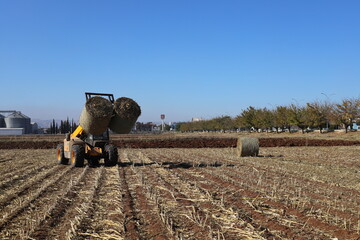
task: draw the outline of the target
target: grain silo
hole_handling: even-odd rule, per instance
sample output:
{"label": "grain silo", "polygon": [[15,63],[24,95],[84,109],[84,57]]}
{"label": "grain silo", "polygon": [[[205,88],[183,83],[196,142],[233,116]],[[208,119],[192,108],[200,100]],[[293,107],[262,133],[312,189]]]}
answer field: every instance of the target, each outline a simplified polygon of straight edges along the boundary
{"label": "grain silo", "polygon": [[6,117],[4,118],[5,122],[6,128],[23,128],[25,134],[30,133],[31,133],[31,119],[25,115],[18,111],[16,112],[14,112]]}
{"label": "grain silo", "polygon": [[5,126],[6,128],[4,119],[5,117],[4,116],[0,114],[0,128],[5,128]]}
{"label": "grain silo", "polygon": [[35,122],[31,122],[31,133],[33,134],[37,134],[38,132],[38,124]]}

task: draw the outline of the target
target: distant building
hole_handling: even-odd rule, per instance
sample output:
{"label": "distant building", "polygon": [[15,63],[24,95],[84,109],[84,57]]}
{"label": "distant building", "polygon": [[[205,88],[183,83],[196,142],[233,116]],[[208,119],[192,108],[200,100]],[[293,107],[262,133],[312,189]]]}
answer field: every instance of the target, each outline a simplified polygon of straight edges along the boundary
{"label": "distant building", "polygon": [[141,132],[143,131],[148,132],[154,131],[156,130],[155,127],[156,129],[156,124],[155,124],[151,122],[144,123],[138,122],[135,125],[135,127],[136,131]]}
{"label": "distant building", "polygon": [[176,130],[176,128],[178,124],[175,122],[169,122],[169,124],[168,124],[170,128],[169,130],[171,131]]}
{"label": "distant building", "polygon": [[5,111],[0,111],[2,113],[7,113],[10,115],[6,116],[0,114],[0,135],[15,135],[28,134],[32,133],[32,130],[31,119],[19,111],[9,110],[3,110]]}
{"label": "distant building", "polygon": [[24,133],[24,128],[0,128],[0,135],[23,135]]}
{"label": "distant building", "polygon": [[35,122],[31,122],[31,133],[36,134],[38,133],[38,128],[39,130],[38,125],[36,122]]}
{"label": "distant building", "polygon": [[5,119],[4,121],[5,116],[1,114],[0,115],[0,128],[5,128],[6,127],[5,124]]}
{"label": "distant building", "polygon": [[196,122],[203,121],[203,119],[201,118],[192,118],[192,122]]}

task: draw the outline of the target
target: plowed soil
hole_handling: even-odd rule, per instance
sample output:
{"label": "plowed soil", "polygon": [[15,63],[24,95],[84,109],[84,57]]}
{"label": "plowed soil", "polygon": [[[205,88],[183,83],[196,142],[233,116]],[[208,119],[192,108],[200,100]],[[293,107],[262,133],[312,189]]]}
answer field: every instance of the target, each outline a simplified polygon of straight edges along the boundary
{"label": "plowed soil", "polygon": [[[199,138],[187,138],[143,139],[137,139],[115,140],[111,142],[120,148],[223,148],[236,147],[237,138]],[[287,146],[285,147],[304,146],[347,146],[360,145],[360,141],[336,140],[317,139],[295,138],[259,138],[260,147],[280,147]],[[59,141],[42,141],[0,141],[0,149],[52,149],[56,148],[57,144],[62,143]]]}
{"label": "plowed soil", "polygon": [[0,151],[0,239],[179,239],[360,239],[360,165],[359,158],[360,146],[339,146],[335,147],[296,147],[260,148],[260,157],[236,157],[232,148],[181,148],[120,149],[119,165],[112,167],[106,167],[101,163],[99,167],[72,168],[68,165],[57,165],[55,158],[55,151],[51,149],[18,150],[14,149]]}

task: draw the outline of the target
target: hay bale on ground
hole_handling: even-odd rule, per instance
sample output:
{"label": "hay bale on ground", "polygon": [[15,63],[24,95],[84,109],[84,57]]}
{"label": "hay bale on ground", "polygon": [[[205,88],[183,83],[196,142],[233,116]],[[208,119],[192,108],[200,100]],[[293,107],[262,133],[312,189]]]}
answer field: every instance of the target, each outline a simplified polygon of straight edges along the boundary
{"label": "hay bale on ground", "polygon": [[237,156],[241,157],[250,156],[258,156],[259,152],[259,142],[258,138],[239,137],[237,143],[237,149],[236,147]]}
{"label": "hay bale on ground", "polygon": [[124,97],[121,97],[116,100],[114,104],[114,114],[110,122],[109,128],[114,132],[120,134],[125,134],[129,133],[136,122],[141,113],[141,109],[139,105],[132,99]]}
{"label": "hay bale on ground", "polygon": [[99,135],[103,133],[108,127],[110,121],[113,114],[113,108],[112,103],[108,100],[99,96],[95,96],[87,100],[83,109],[81,113],[79,123],[86,133],[89,133],[95,135]]}

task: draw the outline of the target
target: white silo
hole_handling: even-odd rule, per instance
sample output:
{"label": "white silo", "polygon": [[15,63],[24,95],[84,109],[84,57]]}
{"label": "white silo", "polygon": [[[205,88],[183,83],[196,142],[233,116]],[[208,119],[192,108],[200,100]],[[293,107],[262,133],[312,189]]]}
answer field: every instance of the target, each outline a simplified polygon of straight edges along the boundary
{"label": "white silo", "polygon": [[5,120],[6,129],[7,128],[23,128],[25,134],[30,133],[31,133],[31,119],[25,115],[18,111],[19,112],[14,112],[6,117]]}

